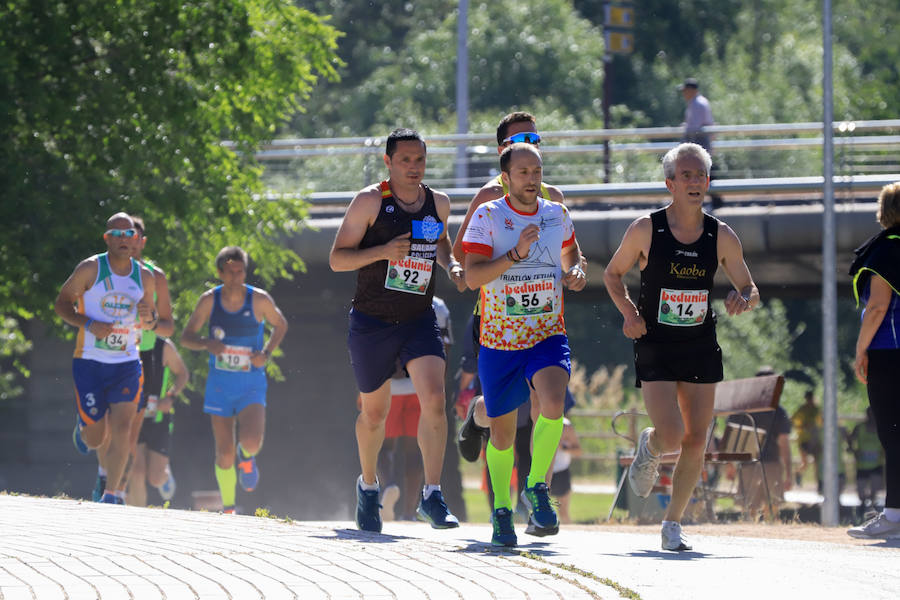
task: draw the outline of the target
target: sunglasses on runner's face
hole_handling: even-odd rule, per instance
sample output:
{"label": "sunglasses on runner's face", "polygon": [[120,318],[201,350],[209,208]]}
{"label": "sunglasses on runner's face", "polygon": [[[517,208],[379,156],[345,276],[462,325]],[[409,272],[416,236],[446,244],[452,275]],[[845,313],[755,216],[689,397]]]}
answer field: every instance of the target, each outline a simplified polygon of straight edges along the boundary
{"label": "sunglasses on runner's face", "polygon": [[526,143],[534,145],[539,145],[541,141],[541,136],[534,132],[521,132],[508,137],[503,140],[504,145],[515,143]]}
{"label": "sunglasses on runner's face", "polygon": [[105,237],[118,237],[133,238],[137,236],[137,230],[133,228],[127,229],[113,229],[107,230],[104,234]]}

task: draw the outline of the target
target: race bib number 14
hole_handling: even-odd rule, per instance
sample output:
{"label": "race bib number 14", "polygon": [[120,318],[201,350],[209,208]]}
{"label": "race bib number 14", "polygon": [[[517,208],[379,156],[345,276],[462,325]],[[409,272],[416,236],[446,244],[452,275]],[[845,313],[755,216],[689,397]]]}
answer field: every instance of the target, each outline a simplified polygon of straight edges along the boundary
{"label": "race bib number 14", "polygon": [[425,294],[432,276],[434,260],[407,257],[399,261],[389,261],[385,283],[385,288],[396,291],[421,295]]}
{"label": "race bib number 14", "polygon": [[694,326],[701,325],[705,320],[709,304],[709,290],[675,290],[662,288],[660,294],[660,300],[658,314],[658,323],[674,326]]}

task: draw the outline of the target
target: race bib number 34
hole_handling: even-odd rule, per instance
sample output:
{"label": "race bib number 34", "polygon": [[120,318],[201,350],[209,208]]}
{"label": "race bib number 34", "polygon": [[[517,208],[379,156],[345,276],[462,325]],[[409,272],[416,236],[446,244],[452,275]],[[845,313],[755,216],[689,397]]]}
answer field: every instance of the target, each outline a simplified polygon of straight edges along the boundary
{"label": "race bib number 34", "polygon": [[434,260],[407,257],[399,261],[389,261],[385,283],[385,288],[396,291],[421,295],[425,294],[433,272]]}
{"label": "race bib number 34", "polygon": [[660,294],[660,298],[658,314],[658,323],[674,326],[694,326],[701,325],[705,320],[709,304],[709,290],[675,290],[662,288]]}
{"label": "race bib number 34", "polygon": [[215,365],[217,369],[235,372],[249,372],[251,367],[251,362],[250,360],[252,351],[250,347],[226,345],[222,354],[216,356],[216,360]]}
{"label": "race bib number 34", "polygon": [[95,347],[107,351],[123,352],[127,350],[129,336],[132,332],[132,329],[118,322],[114,324],[112,332],[104,338],[99,338],[95,339]]}

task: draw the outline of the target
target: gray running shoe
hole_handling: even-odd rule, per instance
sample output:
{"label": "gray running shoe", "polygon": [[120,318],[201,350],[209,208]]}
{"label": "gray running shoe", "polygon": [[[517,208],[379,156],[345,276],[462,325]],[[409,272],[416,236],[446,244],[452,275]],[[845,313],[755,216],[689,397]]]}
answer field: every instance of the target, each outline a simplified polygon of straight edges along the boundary
{"label": "gray running shoe", "polygon": [[668,521],[663,524],[661,532],[662,544],[662,549],[669,551],[687,551],[692,550],[692,546],[688,544],[687,538],[684,536],[680,523]]}
{"label": "gray running shoe", "polygon": [[659,475],[658,471],[659,457],[651,454],[648,446],[649,436],[653,429],[648,427],[642,431],[639,437],[636,454],[628,472],[628,478],[631,488],[636,495],[643,498],[648,497]]}
{"label": "gray running shoe", "polygon": [[894,538],[900,538],[900,522],[893,522],[887,519],[883,512],[879,514],[861,525],[851,528],[846,532],[851,536],[857,538],[883,538],[887,539]]}
{"label": "gray running shoe", "polygon": [[385,488],[382,494],[382,521],[395,521],[395,506],[400,496],[400,488],[396,485],[392,484]]}

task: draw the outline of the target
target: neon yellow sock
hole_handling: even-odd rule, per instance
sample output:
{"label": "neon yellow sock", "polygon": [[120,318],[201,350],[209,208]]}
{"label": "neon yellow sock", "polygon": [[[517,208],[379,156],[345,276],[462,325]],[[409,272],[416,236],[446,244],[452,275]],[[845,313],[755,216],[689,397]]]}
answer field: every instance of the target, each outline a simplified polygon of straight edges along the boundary
{"label": "neon yellow sock", "polygon": [[235,503],[237,476],[236,470],[234,466],[224,469],[215,464],[215,474],[224,507],[233,507]]}
{"label": "neon yellow sock", "polygon": [[537,483],[546,481],[546,474],[550,467],[561,438],[564,425],[562,417],[555,419],[549,419],[540,414],[534,427],[533,434],[533,448],[531,468],[527,482],[527,487],[533,487]]}
{"label": "neon yellow sock", "polygon": [[486,458],[494,496],[494,509],[503,508],[513,509],[510,494],[510,487],[514,461],[514,450],[512,446],[505,450],[498,450],[489,439],[486,449]]}

